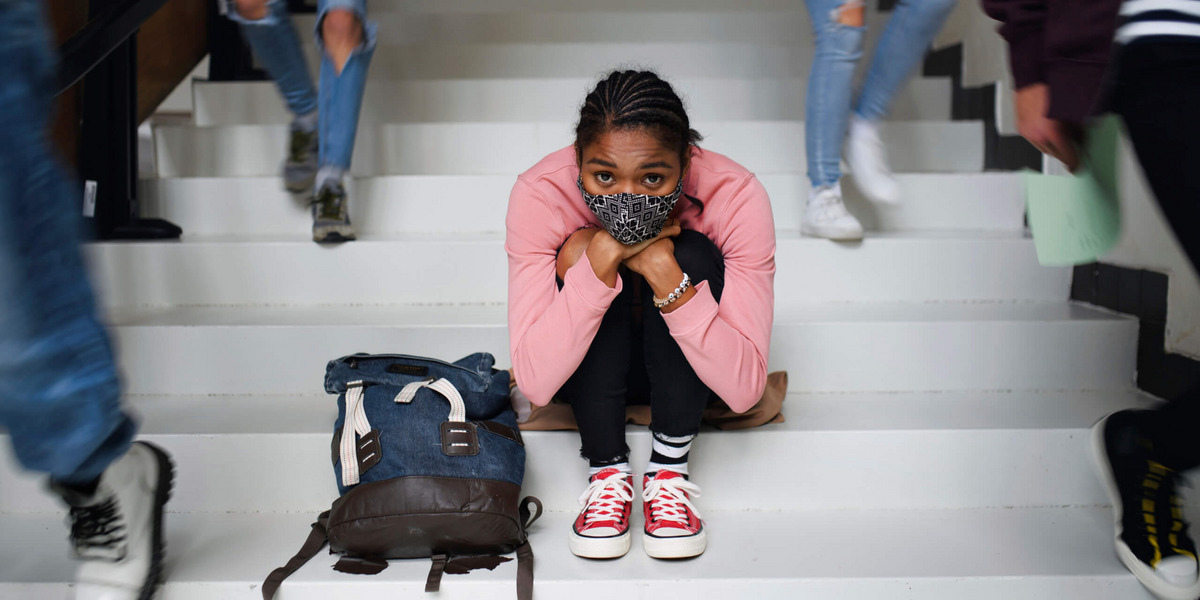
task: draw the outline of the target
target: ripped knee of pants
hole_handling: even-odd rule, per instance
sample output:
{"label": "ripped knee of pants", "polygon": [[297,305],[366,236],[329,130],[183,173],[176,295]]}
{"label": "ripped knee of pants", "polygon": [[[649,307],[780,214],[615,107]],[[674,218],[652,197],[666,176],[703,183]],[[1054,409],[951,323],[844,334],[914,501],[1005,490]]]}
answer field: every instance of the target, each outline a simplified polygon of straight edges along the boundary
{"label": "ripped knee of pants", "polygon": [[362,45],[364,40],[364,25],[360,16],[351,10],[339,9],[334,9],[325,14],[322,19],[319,28],[321,40],[327,47],[357,47]]}
{"label": "ripped knee of pants", "polygon": [[865,23],[865,4],[863,0],[847,0],[842,4],[833,10],[830,16],[831,20],[842,25],[854,27],[863,27]]}
{"label": "ripped knee of pants", "polygon": [[247,24],[255,24],[255,22],[262,22],[271,14],[270,3],[268,0],[234,0],[232,9],[229,16],[234,20],[240,23]]}

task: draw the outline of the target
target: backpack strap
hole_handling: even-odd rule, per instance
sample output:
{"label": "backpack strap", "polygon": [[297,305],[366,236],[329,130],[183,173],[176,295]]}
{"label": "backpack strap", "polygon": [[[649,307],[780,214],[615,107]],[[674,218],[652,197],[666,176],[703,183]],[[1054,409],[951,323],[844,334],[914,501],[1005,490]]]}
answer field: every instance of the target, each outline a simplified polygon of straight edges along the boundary
{"label": "backpack strap", "polygon": [[365,414],[364,401],[364,382],[360,380],[349,382],[344,396],[345,408],[344,421],[340,441],[340,453],[341,479],[342,485],[348,487],[360,483],[360,472],[357,448],[357,441],[359,436],[366,436],[371,430],[371,426]]}
{"label": "backpack strap", "polygon": [[533,574],[534,560],[532,548],[527,539],[525,542],[516,549],[518,560],[517,589],[517,596],[518,600],[532,600],[533,594],[534,572]]}
{"label": "backpack strap", "polygon": [[439,592],[442,576],[449,558],[447,554],[436,554],[432,556],[432,564],[426,582],[425,593]]}
{"label": "backpack strap", "polygon": [[271,573],[264,582],[262,588],[263,600],[273,600],[278,589],[286,578],[297,571],[321,550],[325,547],[328,540],[327,524],[330,511],[325,511],[319,515],[318,519],[313,525],[309,536],[299,551],[285,566],[278,568]]}
{"label": "backpack strap", "polygon": [[435,380],[431,377],[425,380],[410,383],[401,390],[394,399],[394,403],[403,404],[411,403],[415,399],[418,389],[429,388],[445,398],[452,405],[447,421],[458,423],[466,422],[466,412],[465,403],[461,395],[455,386],[445,378]]}
{"label": "backpack strap", "polygon": [[[534,557],[531,545],[527,538],[516,550],[518,561],[517,588],[517,600],[532,600],[533,596],[534,571]],[[519,511],[523,532],[527,530],[543,513],[543,506],[538,498],[531,496],[527,496],[520,501]],[[536,512],[530,510],[531,505],[535,508]]]}
{"label": "backpack strap", "polygon": [[[523,531],[528,530],[529,527],[543,515],[543,506],[539,499],[533,496],[527,496],[520,501],[519,510],[520,519]],[[536,513],[530,510],[531,504],[536,509]]]}

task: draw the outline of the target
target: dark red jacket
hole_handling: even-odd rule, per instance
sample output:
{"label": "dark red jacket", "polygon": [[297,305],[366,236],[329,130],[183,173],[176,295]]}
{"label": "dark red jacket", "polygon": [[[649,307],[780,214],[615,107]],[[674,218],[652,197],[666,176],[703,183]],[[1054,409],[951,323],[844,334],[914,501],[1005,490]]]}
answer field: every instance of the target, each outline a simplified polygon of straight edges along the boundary
{"label": "dark red jacket", "polygon": [[1016,89],[1036,83],[1049,85],[1051,102],[1048,114],[1050,118],[1080,124],[1098,108],[1101,87],[1112,52],[1112,46],[1121,0],[982,0],[985,12],[1002,23],[999,32],[1009,44],[1010,62]]}

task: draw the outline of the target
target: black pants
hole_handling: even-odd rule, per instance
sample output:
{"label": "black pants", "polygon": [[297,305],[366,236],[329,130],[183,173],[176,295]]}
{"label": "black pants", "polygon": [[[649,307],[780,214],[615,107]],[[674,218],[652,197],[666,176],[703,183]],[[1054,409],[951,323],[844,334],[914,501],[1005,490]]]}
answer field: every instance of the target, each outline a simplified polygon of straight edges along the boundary
{"label": "black pants", "polygon": [[[1200,114],[1200,40],[1193,42],[1137,42],[1123,49],[1119,60],[1112,107],[1124,120],[1137,157],[1156,198],[1194,268],[1200,270]],[[1156,411],[1148,418],[1148,435],[1154,442],[1156,452],[1163,463],[1178,471],[1200,466],[1200,390],[1194,390]],[[1200,310],[1200,306],[1189,306],[1182,310]]]}
{"label": "black pants", "polygon": [[[703,410],[713,394],[697,375],[672,337],[661,313],[652,303],[653,293],[643,277],[622,268],[623,289],[610,306],[583,361],[559,392],[559,396],[571,404],[580,431],[582,456],[596,466],[627,461],[629,450],[625,440],[625,410],[628,403],[650,403],[652,418],[651,431],[670,436],[694,435],[698,432]],[[674,239],[676,260],[694,284],[707,281],[714,297],[719,301],[723,289],[724,259],[713,242],[698,232],[686,230]]]}

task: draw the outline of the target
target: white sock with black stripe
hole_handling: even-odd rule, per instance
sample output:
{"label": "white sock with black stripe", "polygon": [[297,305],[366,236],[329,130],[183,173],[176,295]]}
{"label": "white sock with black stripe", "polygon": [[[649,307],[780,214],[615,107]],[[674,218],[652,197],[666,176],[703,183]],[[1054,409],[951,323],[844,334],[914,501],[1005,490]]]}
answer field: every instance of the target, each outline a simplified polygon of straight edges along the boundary
{"label": "white sock with black stripe", "polygon": [[673,437],[656,432],[652,432],[652,453],[646,471],[647,475],[664,469],[688,476],[688,457],[691,445],[696,435]]}

